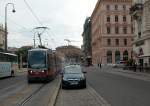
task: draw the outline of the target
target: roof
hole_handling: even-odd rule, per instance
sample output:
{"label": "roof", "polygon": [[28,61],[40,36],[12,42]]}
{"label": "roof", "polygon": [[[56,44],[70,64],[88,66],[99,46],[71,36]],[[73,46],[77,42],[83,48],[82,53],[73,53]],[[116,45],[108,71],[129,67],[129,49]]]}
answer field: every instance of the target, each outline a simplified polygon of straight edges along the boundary
{"label": "roof", "polygon": [[18,56],[15,54],[3,52],[0,52],[0,54],[4,54],[14,56]]}
{"label": "roof", "polygon": [[50,49],[36,48],[34,49],[28,50],[31,51],[51,51],[52,53],[52,50]]}

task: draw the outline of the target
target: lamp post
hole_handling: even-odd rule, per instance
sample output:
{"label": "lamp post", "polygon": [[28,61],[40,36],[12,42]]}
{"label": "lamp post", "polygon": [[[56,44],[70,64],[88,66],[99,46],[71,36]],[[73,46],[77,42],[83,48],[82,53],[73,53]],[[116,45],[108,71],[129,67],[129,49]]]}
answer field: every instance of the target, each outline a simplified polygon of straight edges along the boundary
{"label": "lamp post", "polygon": [[14,5],[13,3],[7,3],[5,6],[5,51],[7,51],[7,33],[8,35],[7,28],[7,7],[8,5],[12,5],[13,7],[12,11],[14,14],[15,10]]}

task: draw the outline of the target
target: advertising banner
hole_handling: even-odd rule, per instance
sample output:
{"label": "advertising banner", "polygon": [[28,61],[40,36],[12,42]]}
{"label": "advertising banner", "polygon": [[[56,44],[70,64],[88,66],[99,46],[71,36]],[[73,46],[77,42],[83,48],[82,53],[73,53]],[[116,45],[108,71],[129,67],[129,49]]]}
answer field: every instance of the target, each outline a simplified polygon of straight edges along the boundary
{"label": "advertising banner", "polygon": [[0,77],[4,77],[12,75],[11,74],[11,63],[9,62],[0,62]]}

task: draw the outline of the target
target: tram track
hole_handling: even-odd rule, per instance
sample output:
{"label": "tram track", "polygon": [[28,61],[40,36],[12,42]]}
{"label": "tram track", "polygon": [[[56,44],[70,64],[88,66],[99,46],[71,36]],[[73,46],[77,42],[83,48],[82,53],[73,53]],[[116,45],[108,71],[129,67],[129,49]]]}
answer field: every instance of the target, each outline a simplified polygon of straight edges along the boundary
{"label": "tram track", "polygon": [[42,84],[41,86],[28,96],[20,102],[18,106],[23,106],[29,102],[38,92],[40,92],[41,89],[45,87],[44,86],[47,84]]}

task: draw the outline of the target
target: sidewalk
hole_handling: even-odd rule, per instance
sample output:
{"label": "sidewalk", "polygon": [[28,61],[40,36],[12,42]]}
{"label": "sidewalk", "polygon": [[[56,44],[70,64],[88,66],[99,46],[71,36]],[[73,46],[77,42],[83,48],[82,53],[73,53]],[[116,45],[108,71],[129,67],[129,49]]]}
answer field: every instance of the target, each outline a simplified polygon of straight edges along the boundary
{"label": "sidewalk", "polygon": [[138,79],[146,81],[150,81],[150,74],[145,72],[141,72],[137,71],[135,72],[132,70],[124,70],[121,68],[114,68],[111,66],[102,66],[102,68],[98,67],[86,67],[87,71],[98,71],[107,72],[113,74],[115,74],[127,77],[131,78]]}
{"label": "sidewalk", "polygon": [[19,72],[26,72],[27,70],[27,68],[21,68],[15,71]]}

